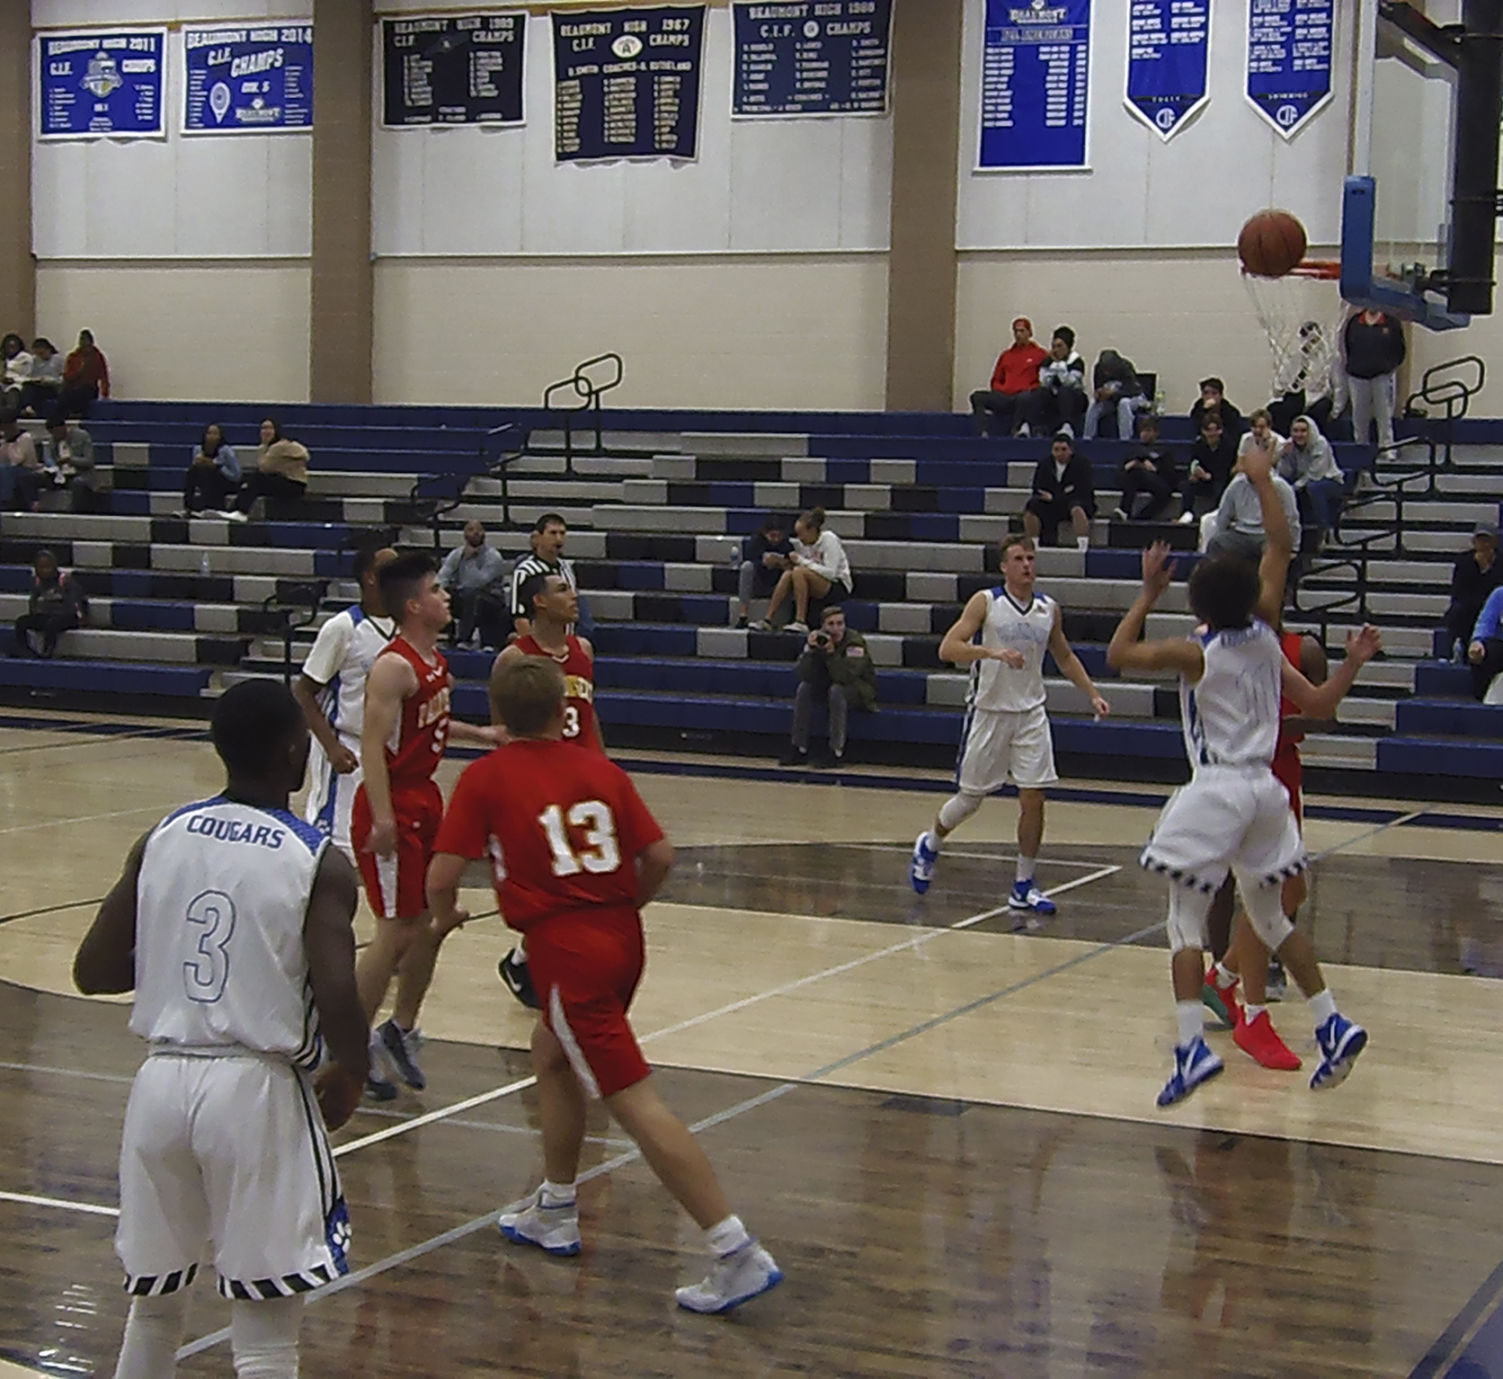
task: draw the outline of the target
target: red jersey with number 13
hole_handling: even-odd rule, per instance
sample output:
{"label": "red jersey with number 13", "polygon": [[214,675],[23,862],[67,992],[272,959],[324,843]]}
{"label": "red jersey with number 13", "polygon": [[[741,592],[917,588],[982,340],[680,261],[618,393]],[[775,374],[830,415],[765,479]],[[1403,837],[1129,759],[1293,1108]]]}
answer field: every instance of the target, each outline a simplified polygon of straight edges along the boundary
{"label": "red jersey with number 13", "polygon": [[418,690],[403,702],[400,720],[386,746],[387,766],[392,793],[430,781],[445,751],[450,728],[452,679],[446,659],[435,649],[433,663],[428,662],[415,647],[399,635],[382,651],[381,656],[399,656],[411,665],[417,678]]}
{"label": "red jersey with number 13", "polygon": [[550,659],[560,666],[566,678],[564,740],[602,751],[593,708],[593,659],[585,651],[578,637],[572,634],[566,636],[567,653],[562,658],[540,646],[531,634],[518,638],[516,645],[526,655]]}

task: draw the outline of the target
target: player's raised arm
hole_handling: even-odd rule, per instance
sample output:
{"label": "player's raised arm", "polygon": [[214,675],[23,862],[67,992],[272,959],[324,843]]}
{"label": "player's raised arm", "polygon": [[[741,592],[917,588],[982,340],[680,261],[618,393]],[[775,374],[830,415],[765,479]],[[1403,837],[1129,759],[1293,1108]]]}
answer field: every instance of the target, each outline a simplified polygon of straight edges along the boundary
{"label": "player's raised arm", "polygon": [[1204,657],[1199,644],[1188,640],[1140,641],[1149,612],[1172,581],[1174,566],[1167,543],[1157,542],[1144,551],[1142,560],[1143,582],[1138,597],[1119,623],[1107,650],[1107,664],[1118,670],[1173,670],[1196,682],[1204,672]]}
{"label": "player's raised arm", "polygon": [[325,848],[313,885],[304,924],[304,939],[310,981],[322,1036],[335,1062],[349,1077],[356,1100],[369,1072],[369,1027],[361,1005],[355,977],[355,945],[352,922],[357,900],[357,882],[354,868],[337,848],[330,846]]}
{"label": "player's raised arm", "polygon": [[1265,538],[1265,545],[1260,564],[1260,594],[1254,613],[1274,628],[1280,625],[1288,571],[1295,554],[1293,532],[1278,489],[1273,480],[1273,457],[1262,451],[1254,449],[1241,459],[1242,471],[1258,495]]}
{"label": "player's raised arm", "polygon": [[101,905],[91,926],[81,942],[73,963],[73,976],[76,987],[84,995],[119,994],[133,990],[135,983],[135,960],[137,909],[137,886],[146,840],[151,835],[147,834],[137,840],[128,854],[121,874]]}
{"label": "player's raised arm", "polygon": [[1315,687],[1301,672],[1286,661],[1281,662],[1282,692],[1307,716],[1314,719],[1329,719],[1334,717],[1339,703],[1351,689],[1361,668],[1382,649],[1381,637],[1376,627],[1365,625],[1361,629],[1348,635],[1346,642],[1346,656],[1337,669],[1324,684]]}
{"label": "player's raised arm", "polygon": [[396,827],[386,755],[387,748],[401,720],[403,703],[418,690],[416,673],[405,658],[392,654],[378,656],[372,667],[367,681],[361,751],[364,788],[370,805],[372,824],[367,848],[376,855],[389,856],[395,851]]}
{"label": "player's raised arm", "polygon": [[1056,603],[1053,624],[1050,635],[1049,648],[1060,670],[1090,702],[1094,712],[1099,718],[1110,714],[1110,705],[1102,696],[1063,633],[1061,609]]}
{"label": "player's raised arm", "polygon": [[1015,668],[1021,668],[1025,660],[1021,654],[1010,649],[988,648],[977,644],[974,639],[984,623],[988,607],[988,594],[984,591],[977,591],[967,602],[960,616],[943,636],[938,653],[939,659],[960,666],[967,666],[979,661],[991,659],[1001,660]]}

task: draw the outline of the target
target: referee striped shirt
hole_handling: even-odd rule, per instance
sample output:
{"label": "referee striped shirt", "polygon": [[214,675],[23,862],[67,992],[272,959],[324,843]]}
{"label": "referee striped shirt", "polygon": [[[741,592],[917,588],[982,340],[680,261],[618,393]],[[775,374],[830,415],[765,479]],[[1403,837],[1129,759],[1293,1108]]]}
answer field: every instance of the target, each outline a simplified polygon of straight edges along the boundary
{"label": "referee striped shirt", "polygon": [[524,583],[531,577],[538,574],[558,574],[562,576],[571,590],[579,591],[572,565],[567,559],[561,558],[555,563],[547,561],[533,553],[518,561],[513,571],[510,596],[512,617],[531,618],[531,610],[523,607],[521,600],[521,590]]}

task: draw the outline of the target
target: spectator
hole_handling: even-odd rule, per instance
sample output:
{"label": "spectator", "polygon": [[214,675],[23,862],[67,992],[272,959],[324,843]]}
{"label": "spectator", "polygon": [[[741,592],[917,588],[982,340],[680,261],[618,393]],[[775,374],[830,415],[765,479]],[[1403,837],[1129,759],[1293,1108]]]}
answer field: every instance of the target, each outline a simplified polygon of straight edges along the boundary
{"label": "spectator", "polygon": [[1376,421],[1378,445],[1382,449],[1392,449],[1395,444],[1393,418],[1396,405],[1396,373],[1407,355],[1401,321],[1380,311],[1362,310],[1354,312],[1344,325],[1340,339],[1342,360],[1350,394],[1355,441],[1368,444],[1371,424]]}
{"label": "spectator", "polygon": [[[511,576],[510,603],[514,638],[531,634],[530,606],[522,599],[522,586],[531,576],[539,574],[559,574],[578,595],[578,586],[572,564],[562,554],[567,538],[567,526],[564,518],[557,513],[548,512],[539,516],[530,537],[531,554],[517,562]],[[579,597],[580,619],[576,627],[568,630],[588,637],[593,630],[584,600]]]}
{"label": "spectator", "polygon": [[1337,392],[1345,381],[1339,367],[1333,368],[1332,350],[1326,339],[1324,329],[1318,321],[1308,320],[1298,330],[1299,367],[1283,395],[1271,401],[1269,407],[1274,430],[1291,429],[1294,419],[1301,415],[1309,415],[1328,438],[1332,435],[1332,418],[1343,409],[1337,403]]}
{"label": "spectator", "polygon": [[1178,521],[1187,525],[1203,514],[1216,508],[1231,479],[1237,458],[1235,442],[1225,430],[1220,410],[1211,409],[1203,412],[1200,436],[1192,446],[1187,475],[1182,492],[1182,512]]}
{"label": "spectator", "polygon": [[241,483],[242,469],[233,449],[225,439],[223,429],[219,423],[210,423],[205,428],[185,478],[183,499],[185,516],[209,510],[229,517],[230,504]]}
{"label": "spectator", "polygon": [[1190,412],[1190,420],[1197,433],[1203,433],[1205,419],[1208,413],[1215,413],[1219,416],[1223,431],[1234,444],[1240,439],[1245,424],[1241,413],[1225,396],[1225,387],[1222,378],[1210,376],[1199,382],[1200,394]]}
{"label": "spectator", "polygon": [[1085,363],[1075,348],[1075,333],[1071,327],[1062,324],[1054,331],[1049,355],[1039,370],[1038,386],[1024,396],[1020,404],[1022,423],[1018,430],[1019,435],[1041,435],[1063,430],[1072,436],[1080,431],[1087,408],[1085,392]]}
{"label": "spectator", "polygon": [[63,361],[50,341],[43,336],[32,341],[30,377],[21,394],[21,410],[35,415],[48,414],[56,410],[61,398],[63,374]]}
{"label": "spectator", "polygon": [[[861,634],[847,627],[843,608],[835,604],[825,607],[819,628],[809,633],[797,666],[799,681],[796,693],[790,747],[779,760],[782,765],[809,765],[816,768],[841,767],[846,759],[849,712],[871,712],[876,705],[876,670]],[[828,711],[828,754],[809,758],[809,744],[814,708],[823,701]]]}
{"label": "spectator", "polygon": [[97,488],[99,476],[95,467],[94,445],[90,434],[79,425],[71,424],[61,412],[56,412],[47,421],[47,439],[43,442],[42,465],[53,488],[65,488],[69,491],[72,510],[78,514],[93,511],[97,504]]}
{"label": "spectator", "polygon": [[1498,561],[1499,534],[1497,528],[1482,522],[1473,531],[1471,549],[1456,558],[1450,584],[1450,605],[1444,618],[1453,660],[1462,660],[1483,606],[1493,590],[1503,585],[1503,564]]}
{"label": "spectator", "polygon": [[1031,320],[1020,316],[1012,322],[1013,344],[1003,351],[997,361],[989,388],[972,394],[971,399],[975,428],[978,435],[989,435],[993,417],[1004,429],[1004,435],[1015,431],[1022,423],[1021,408],[1026,395],[1040,386],[1040,370],[1050,356],[1033,340]]}
{"label": "spectator", "polygon": [[1096,512],[1092,468],[1087,458],[1075,453],[1071,437],[1061,432],[1053,437],[1050,456],[1038,462],[1032,482],[1033,492],[1024,509],[1024,530],[1029,537],[1038,541],[1044,528],[1049,527],[1052,545],[1057,542],[1059,525],[1067,521],[1071,524],[1079,550],[1084,551],[1089,547],[1090,524]]}
{"label": "spectator", "polygon": [[0,419],[0,511],[30,512],[36,509],[39,495],[45,483],[45,475],[31,436],[23,431],[13,413],[5,413]]}
{"label": "spectator", "polygon": [[67,414],[78,416],[86,415],[90,404],[98,398],[110,398],[110,379],[106,358],[96,346],[90,330],[81,330],[77,346],[68,356],[63,366],[63,391],[61,404]]}
{"label": "spectator", "polygon": [[33,362],[33,356],[26,351],[23,337],[14,333],[8,333],[0,341],[0,399],[6,411],[21,412],[24,390],[30,381]]}
{"label": "spectator", "polygon": [[1249,419],[1249,429],[1239,440],[1236,453],[1239,460],[1244,456],[1255,451],[1267,455],[1271,463],[1276,467],[1283,450],[1285,438],[1273,430],[1271,412],[1266,408],[1259,408],[1252,413]]}
{"label": "spectator", "polygon": [[[61,634],[82,625],[87,609],[87,601],[75,580],[60,570],[53,551],[42,549],[36,554],[33,567],[33,579],[26,614],[16,620],[13,655],[53,657]],[[43,640],[40,652],[32,644],[31,635],[38,632]]]}
{"label": "spectator", "polygon": [[792,548],[780,519],[769,516],[764,518],[758,530],[742,540],[738,565],[738,629],[747,627],[750,603],[754,597],[770,598],[783,571],[788,569]]}
{"label": "spectator", "polygon": [[805,636],[810,630],[807,622],[811,600],[817,605],[827,598],[843,599],[851,594],[852,580],[850,564],[842,543],[835,533],[825,529],[826,513],[822,507],[804,512],[796,522],[789,563],[775,586],[766,618],[755,625],[760,630],[771,630],[774,615],[791,594],[795,605],[795,618],[786,625],[786,631]]}
{"label": "spectator", "polygon": [[1142,388],[1132,363],[1113,349],[1103,349],[1093,370],[1094,398],[1085,414],[1083,436],[1091,440],[1098,435],[1102,418],[1109,413],[1114,413],[1117,419],[1117,436],[1126,441],[1134,434],[1134,417],[1138,411],[1146,410],[1149,404],[1142,394]]}
{"label": "spectator", "polygon": [[438,575],[440,585],[450,593],[454,617],[453,646],[467,646],[478,629],[482,646],[494,650],[505,646],[507,639],[506,614],[508,607],[508,592],[504,587],[506,575],[505,562],[500,553],[487,544],[485,528],[479,520],[471,520],[464,526],[462,543],[445,558]]}
{"label": "spectator", "polygon": [[1331,447],[1312,417],[1302,414],[1291,424],[1291,436],[1281,449],[1278,472],[1294,489],[1302,521],[1315,527],[1320,536],[1339,527],[1344,487],[1344,477]]}
{"label": "spectator", "polygon": [[[1202,523],[1203,547],[1210,554],[1234,553],[1253,560],[1260,559],[1266,541],[1259,493],[1240,470],[1233,477],[1222,496],[1218,509]],[[1298,552],[1301,538],[1301,528],[1294,490],[1287,481],[1275,474],[1273,484],[1289,522],[1293,547]]]}
{"label": "spectator", "polygon": [[[1171,453],[1159,446],[1159,419],[1151,413],[1137,417],[1138,445],[1121,468],[1122,498],[1113,515],[1121,520],[1153,521],[1162,518],[1172,500],[1181,487],[1177,466]],[[1134,510],[1141,495],[1148,498],[1139,510]]]}
{"label": "spectator", "polygon": [[1494,590],[1486,599],[1473,630],[1467,652],[1467,659],[1471,667],[1474,697],[1479,701],[1492,703],[1499,702],[1498,697],[1489,692],[1495,679],[1503,669],[1503,586]]}
{"label": "spectator", "polygon": [[278,421],[267,417],[260,425],[260,443],[255,471],[246,476],[233,508],[227,515],[233,520],[246,522],[257,500],[264,498],[285,503],[302,501],[307,489],[309,453],[300,443],[284,438]]}

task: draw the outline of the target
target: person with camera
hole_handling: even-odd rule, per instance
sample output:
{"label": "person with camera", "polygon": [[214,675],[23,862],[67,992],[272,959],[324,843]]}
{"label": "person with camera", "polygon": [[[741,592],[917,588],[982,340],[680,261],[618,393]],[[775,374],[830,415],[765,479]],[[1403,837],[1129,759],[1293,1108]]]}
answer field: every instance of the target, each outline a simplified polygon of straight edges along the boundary
{"label": "person with camera", "polygon": [[[796,694],[790,747],[780,758],[781,765],[810,766],[820,769],[844,765],[850,711],[872,712],[876,703],[876,670],[862,635],[847,626],[843,608],[833,604],[824,610],[821,625],[807,634],[806,644],[797,664],[799,683]],[[809,746],[814,708],[823,701],[828,709],[828,754],[810,757]]]}

